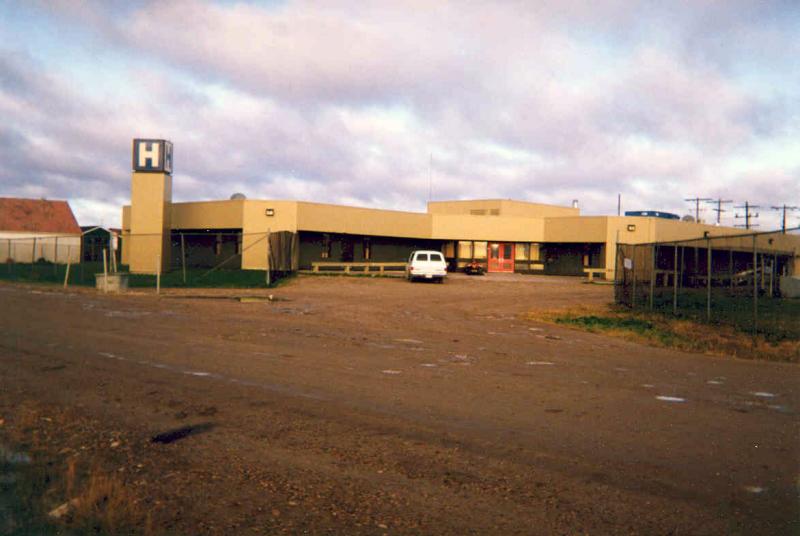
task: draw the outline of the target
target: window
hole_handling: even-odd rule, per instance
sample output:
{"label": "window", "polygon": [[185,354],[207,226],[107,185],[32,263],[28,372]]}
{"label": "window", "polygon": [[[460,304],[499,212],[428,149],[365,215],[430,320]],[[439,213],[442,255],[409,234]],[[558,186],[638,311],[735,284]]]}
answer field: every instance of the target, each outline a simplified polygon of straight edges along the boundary
{"label": "window", "polygon": [[487,256],[487,242],[474,242],[474,259],[485,259]]}
{"label": "window", "polygon": [[484,209],[471,209],[470,211],[470,215],[486,215],[486,210]]}
{"label": "window", "polygon": [[471,241],[458,241],[458,258],[463,259],[473,259],[473,249]]}
{"label": "window", "polygon": [[415,260],[420,261],[428,261],[428,254],[426,253],[418,253]]}
{"label": "window", "polygon": [[370,260],[371,258],[371,242],[370,238],[364,238],[362,243],[363,249],[363,256],[364,260]]}
{"label": "window", "polygon": [[442,261],[444,260],[441,254],[431,254],[430,256],[430,260],[433,261]]}
{"label": "window", "polygon": [[526,243],[517,243],[515,250],[515,260],[528,260],[530,252],[530,244]]}

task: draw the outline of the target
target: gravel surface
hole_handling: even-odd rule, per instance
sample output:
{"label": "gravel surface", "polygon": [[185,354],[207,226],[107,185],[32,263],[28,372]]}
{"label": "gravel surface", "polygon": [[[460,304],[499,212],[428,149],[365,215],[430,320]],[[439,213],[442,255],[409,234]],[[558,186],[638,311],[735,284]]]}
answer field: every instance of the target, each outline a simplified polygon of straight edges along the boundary
{"label": "gravel surface", "polygon": [[40,286],[0,285],[0,436],[17,426],[21,408],[37,407],[38,414],[55,416],[38,422],[48,450],[114,466],[152,514],[157,532],[189,534],[278,533],[347,534],[785,534],[798,532],[800,469],[799,375],[796,365],[697,355],[645,346],[522,319],[528,310],[605,304],[612,299],[612,286],[586,285],[569,277],[452,277],[443,285],[374,278],[301,277],[275,290],[141,292],[118,296]]}

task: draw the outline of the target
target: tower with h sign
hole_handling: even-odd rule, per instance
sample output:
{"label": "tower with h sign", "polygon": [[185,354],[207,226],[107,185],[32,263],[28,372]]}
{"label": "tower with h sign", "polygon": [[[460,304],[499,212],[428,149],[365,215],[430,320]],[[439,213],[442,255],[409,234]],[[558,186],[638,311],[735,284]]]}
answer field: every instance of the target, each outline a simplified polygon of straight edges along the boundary
{"label": "tower with h sign", "polygon": [[171,247],[170,243],[172,199],[172,143],[162,139],[134,139],[132,150],[132,169],[129,250],[129,266],[132,273],[154,274],[169,270]]}

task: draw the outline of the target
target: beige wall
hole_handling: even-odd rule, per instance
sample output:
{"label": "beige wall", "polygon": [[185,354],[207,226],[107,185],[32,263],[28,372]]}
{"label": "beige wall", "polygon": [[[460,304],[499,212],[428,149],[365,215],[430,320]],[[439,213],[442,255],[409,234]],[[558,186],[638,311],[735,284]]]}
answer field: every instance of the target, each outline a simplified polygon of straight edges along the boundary
{"label": "beige wall", "polygon": [[[242,269],[266,269],[267,247],[267,232],[287,231],[295,232],[299,229],[297,225],[298,213],[298,202],[292,201],[278,201],[246,200],[243,207]],[[273,216],[266,216],[267,209],[272,209]]]}
{"label": "beige wall", "polygon": [[431,238],[431,224],[429,215],[422,213],[407,212],[299,202],[298,207],[298,229],[310,231],[354,234],[358,235],[391,236],[414,238]]}
{"label": "beige wall", "polygon": [[240,229],[243,225],[243,208],[244,200],[223,200],[216,201],[176,203],[172,204],[172,228],[177,229]]}
{"label": "beige wall", "polygon": [[[159,269],[163,271],[169,269],[171,250],[170,245],[172,178],[169,174],[159,173],[140,173],[134,172],[132,176],[131,189],[130,233],[128,237],[129,247],[126,257],[132,273],[156,273]],[[157,263],[156,258],[160,258],[160,267]]]}
{"label": "beige wall", "polygon": [[433,214],[462,215],[475,215],[473,211],[483,211],[483,216],[510,216],[515,217],[538,218],[560,216],[578,216],[580,210],[576,208],[503,199],[489,199],[483,200],[437,201],[428,203],[428,213]]}
{"label": "beige wall", "polygon": [[458,215],[432,214],[432,228],[430,237],[435,239],[456,240],[477,240],[511,242],[541,242],[545,236],[543,219],[539,218],[498,217]]}

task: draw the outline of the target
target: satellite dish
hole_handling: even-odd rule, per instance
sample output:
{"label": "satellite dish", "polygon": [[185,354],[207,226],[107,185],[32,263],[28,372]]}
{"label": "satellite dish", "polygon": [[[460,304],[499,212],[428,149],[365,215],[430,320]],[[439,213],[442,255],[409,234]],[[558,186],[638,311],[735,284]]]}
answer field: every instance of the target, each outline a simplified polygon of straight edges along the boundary
{"label": "satellite dish", "polygon": [[238,193],[235,193],[230,196],[230,200],[245,200],[246,198],[245,194],[236,192]]}
{"label": "satellite dish", "polygon": [[695,218],[693,216],[689,215],[686,215],[682,217],[681,220],[685,222],[695,222]]}

